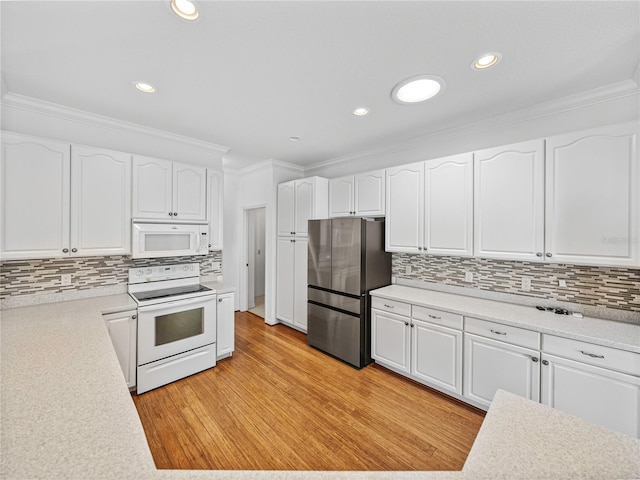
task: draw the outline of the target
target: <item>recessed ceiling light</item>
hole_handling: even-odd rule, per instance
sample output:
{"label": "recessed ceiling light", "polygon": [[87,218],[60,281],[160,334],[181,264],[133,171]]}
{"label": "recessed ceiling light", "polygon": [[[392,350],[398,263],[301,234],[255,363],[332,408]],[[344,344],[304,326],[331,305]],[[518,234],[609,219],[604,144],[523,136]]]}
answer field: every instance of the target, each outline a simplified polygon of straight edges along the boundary
{"label": "recessed ceiling light", "polygon": [[419,75],[404,80],[397,84],[392,91],[392,98],[400,104],[415,103],[421,102],[432,98],[444,89],[445,85],[444,79],[434,75]]}
{"label": "recessed ceiling light", "polygon": [[300,137],[296,136],[290,136],[289,139],[289,141],[294,142],[296,142],[300,141]]}
{"label": "recessed ceiling light", "polygon": [[501,60],[502,56],[499,52],[491,52],[482,55],[475,60],[471,65],[472,69],[481,70],[489,68],[497,64]]}
{"label": "recessed ceiling light", "polygon": [[199,12],[195,4],[189,0],[171,0],[171,7],[175,14],[187,20],[195,20],[199,17]]}
{"label": "recessed ceiling light", "polygon": [[356,116],[364,116],[368,114],[369,112],[369,110],[365,107],[359,107],[353,110],[353,114]]}
{"label": "recessed ceiling light", "polygon": [[148,83],[142,82],[135,82],[134,85],[139,91],[146,93],[154,93],[156,90],[154,86]]}

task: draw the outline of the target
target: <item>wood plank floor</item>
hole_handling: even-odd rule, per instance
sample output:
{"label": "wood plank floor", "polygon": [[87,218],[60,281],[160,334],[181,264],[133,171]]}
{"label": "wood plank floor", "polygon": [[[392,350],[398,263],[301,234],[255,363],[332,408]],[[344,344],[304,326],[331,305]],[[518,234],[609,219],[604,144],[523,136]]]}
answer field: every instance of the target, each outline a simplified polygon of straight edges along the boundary
{"label": "wood plank floor", "polygon": [[461,470],[485,414],[373,364],[359,371],[306,345],[306,335],[282,325],[270,326],[252,313],[236,313],[236,349],[233,357],[218,362],[216,367],[133,398],[138,411],[157,467],[163,469],[276,470]]}

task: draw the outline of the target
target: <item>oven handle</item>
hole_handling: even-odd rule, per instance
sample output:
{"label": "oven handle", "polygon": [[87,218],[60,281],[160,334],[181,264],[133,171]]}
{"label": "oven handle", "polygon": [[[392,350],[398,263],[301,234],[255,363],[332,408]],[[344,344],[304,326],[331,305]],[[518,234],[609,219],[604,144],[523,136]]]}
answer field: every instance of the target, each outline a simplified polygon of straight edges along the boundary
{"label": "oven handle", "polygon": [[151,312],[165,309],[170,307],[179,306],[189,306],[197,304],[201,304],[207,302],[215,302],[216,295],[207,295],[205,296],[201,296],[193,299],[189,299],[179,300],[146,306],[139,306],[138,310],[142,312]]}

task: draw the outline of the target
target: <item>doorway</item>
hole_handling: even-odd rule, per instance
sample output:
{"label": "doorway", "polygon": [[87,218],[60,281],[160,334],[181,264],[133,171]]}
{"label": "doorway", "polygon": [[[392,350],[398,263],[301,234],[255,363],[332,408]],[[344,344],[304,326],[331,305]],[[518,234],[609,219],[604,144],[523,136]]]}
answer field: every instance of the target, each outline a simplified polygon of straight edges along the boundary
{"label": "doorway", "polygon": [[247,301],[247,307],[250,312],[265,319],[265,207],[247,210]]}

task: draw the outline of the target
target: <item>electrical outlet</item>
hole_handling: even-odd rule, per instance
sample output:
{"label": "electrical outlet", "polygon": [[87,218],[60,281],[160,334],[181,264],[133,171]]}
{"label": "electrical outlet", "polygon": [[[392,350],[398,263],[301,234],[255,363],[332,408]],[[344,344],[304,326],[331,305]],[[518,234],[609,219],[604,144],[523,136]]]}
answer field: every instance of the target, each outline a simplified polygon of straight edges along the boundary
{"label": "electrical outlet", "polygon": [[61,277],[61,285],[63,286],[70,285],[72,282],[72,275],[70,274],[62,274]]}
{"label": "electrical outlet", "polygon": [[531,278],[529,277],[522,277],[521,284],[521,290],[523,291],[527,291],[527,292],[531,290]]}
{"label": "electrical outlet", "polygon": [[216,270],[220,270],[221,268],[221,262],[213,262],[213,269]]}
{"label": "electrical outlet", "polygon": [[558,283],[559,285],[559,287],[567,287],[567,285],[566,280],[562,279],[560,279]]}
{"label": "electrical outlet", "polygon": [[473,282],[473,272],[471,272],[467,271],[466,273],[465,271],[465,282]]}
{"label": "electrical outlet", "polygon": [[412,269],[411,265],[406,265],[405,268],[405,274],[410,274],[412,273]]}

